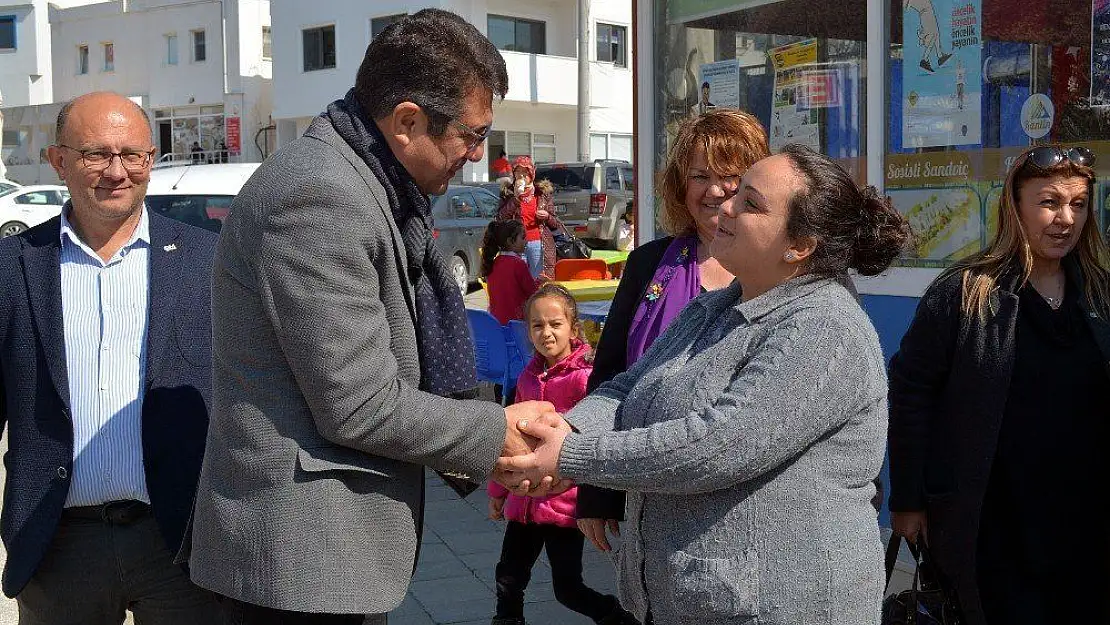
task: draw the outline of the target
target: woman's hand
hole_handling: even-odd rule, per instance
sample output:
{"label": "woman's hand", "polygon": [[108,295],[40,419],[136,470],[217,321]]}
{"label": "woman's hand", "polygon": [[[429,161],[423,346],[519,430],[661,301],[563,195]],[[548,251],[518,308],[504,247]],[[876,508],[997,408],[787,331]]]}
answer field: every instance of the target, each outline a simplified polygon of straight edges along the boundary
{"label": "woman's hand", "polygon": [[892,529],[894,533],[903,537],[910,542],[916,544],[919,538],[923,537],[927,544],[928,540],[927,516],[925,511],[892,512]]}
{"label": "woman's hand", "polygon": [[546,496],[554,490],[565,489],[566,481],[558,479],[558,462],[564,439],[571,431],[570,425],[560,418],[557,422],[543,418],[536,420],[521,419],[517,425],[520,432],[539,441],[531,453],[509,457],[499,458],[495,466],[496,471],[502,478],[498,480],[511,491],[519,495],[536,496]]}
{"label": "woman's hand", "polygon": [[620,537],[619,526],[618,520],[612,519],[585,518],[577,520],[577,524],[580,530],[594,545],[599,550],[603,552],[608,552],[612,550],[606,535],[606,526],[615,537]]}
{"label": "woman's hand", "polygon": [[489,497],[489,518],[492,520],[500,520],[504,518],[503,511],[506,499],[507,498],[501,498]]}

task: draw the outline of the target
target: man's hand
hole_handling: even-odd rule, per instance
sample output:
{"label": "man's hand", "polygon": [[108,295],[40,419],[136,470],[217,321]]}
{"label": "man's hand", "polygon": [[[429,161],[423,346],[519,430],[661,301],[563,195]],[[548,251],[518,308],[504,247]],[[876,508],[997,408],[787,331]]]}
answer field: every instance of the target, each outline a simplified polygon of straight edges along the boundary
{"label": "man's hand", "polygon": [[608,552],[612,550],[606,535],[606,526],[614,536],[620,538],[619,523],[617,519],[611,519],[584,518],[576,520],[579,530],[601,551]]}
{"label": "man's hand", "polygon": [[903,537],[911,543],[916,544],[921,537],[928,543],[927,514],[923,511],[911,511],[907,512],[891,512],[892,525],[892,529],[894,533]]}
{"label": "man's hand", "polygon": [[500,520],[504,518],[503,511],[506,500],[506,498],[501,498],[489,497],[489,518],[492,520]]}
{"label": "man's hand", "polygon": [[562,482],[558,477],[558,462],[564,439],[571,431],[570,425],[560,418],[557,423],[549,416],[536,421],[522,420],[516,426],[525,434],[534,439],[538,439],[539,445],[530,453],[508,457],[503,457],[497,461],[496,468],[500,476],[508,480],[501,483],[517,494],[532,496],[546,496]]}
{"label": "man's hand", "polygon": [[530,420],[537,421],[542,419],[551,420],[553,416],[561,421],[553,406],[550,402],[529,401],[514,404],[505,408],[506,426],[505,441],[501,455],[508,456],[526,455],[534,449],[539,442],[536,438],[526,437],[518,427],[518,422]]}

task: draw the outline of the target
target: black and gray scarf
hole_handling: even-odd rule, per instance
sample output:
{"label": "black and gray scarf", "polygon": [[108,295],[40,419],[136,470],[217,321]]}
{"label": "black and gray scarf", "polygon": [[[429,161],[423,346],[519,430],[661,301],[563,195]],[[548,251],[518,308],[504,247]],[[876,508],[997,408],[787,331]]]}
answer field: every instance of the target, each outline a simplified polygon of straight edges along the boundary
{"label": "black and gray scarf", "polygon": [[409,279],[413,285],[416,299],[418,351],[421,370],[421,390],[443,396],[467,398],[476,396],[477,380],[474,351],[463,301],[449,268],[433,242],[431,206],[428,198],[393,154],[380,130],[364,112],[351,89],[345,97],[330,104],[325,115],[339,134],[366,163],[385,189],[393,217],[401,233],[407,255]]}

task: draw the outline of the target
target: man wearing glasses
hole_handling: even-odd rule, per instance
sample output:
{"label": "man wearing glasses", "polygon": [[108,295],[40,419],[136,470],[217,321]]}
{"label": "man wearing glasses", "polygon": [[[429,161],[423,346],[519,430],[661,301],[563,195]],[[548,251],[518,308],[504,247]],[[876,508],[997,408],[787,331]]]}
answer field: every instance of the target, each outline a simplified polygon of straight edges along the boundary
{"label": "man wearing glasses", "polygon": [[121,623],[130,608],[138,622],[184,625],[218,620],[216,596],[191,584],[184,570],[172,562],[184,535],[203,454],[210,392],[210,268],[216,240],[211,233],[147,212],[144,202],[154,152],[150,124],[142,108],[115,93],[91,93],[64,105],[57,119],[57,144],[49,148],[49,160],[72,194],[60,216],[0,243],[0,427],[7,423],[9,446],[2,535],[8,551],[2,592],[17,599],[20,624],[83,623],[98,624]]}
{"label": "man wearing glasses", "polygon": [[473,349],[463,302],[446,263],[433,244],[429,194],[441,194],[466,163],[480,161],[493,119],[492,100],[507,93],[507,74],[501,54],[477,29],[452,13],[428,8],[390,25],[369,44],[353,89],[313,122],[304,134],[263,163],[237,196],[222,231],[214,265],[212,424],[198,490],[190,566],[193,581],[222,595],[229,623],[364,623],[378,623],[402,601],[412,573],[423,519],[423,466],[479,483],[489,476],[500,453],[528,449],[516,423],[554,408],[539,402],[505,407],[473,399],[477,384]]}

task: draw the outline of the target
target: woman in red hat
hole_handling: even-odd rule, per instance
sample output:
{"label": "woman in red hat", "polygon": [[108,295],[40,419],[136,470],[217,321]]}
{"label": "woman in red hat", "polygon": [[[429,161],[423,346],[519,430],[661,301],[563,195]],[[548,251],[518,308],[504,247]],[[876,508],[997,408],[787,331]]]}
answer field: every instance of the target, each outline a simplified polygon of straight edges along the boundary
{"label": "woman in red hat", "polygon": [[553,187],[546,179],[535,184],[535,165],[529,156],[521,156],[514,159],[512,167],[513,182],[502,185],[498,220],[520,220],[525,226],[525,258],[533,277],[553,275],[556,258],[556,251],[552,230],[561,226],[554,214],[552,197]]}

